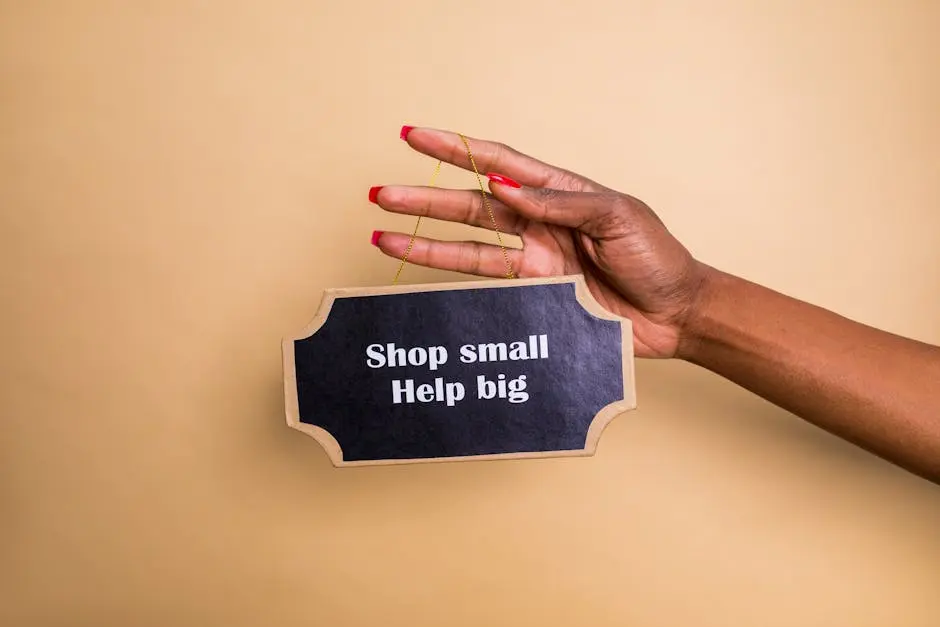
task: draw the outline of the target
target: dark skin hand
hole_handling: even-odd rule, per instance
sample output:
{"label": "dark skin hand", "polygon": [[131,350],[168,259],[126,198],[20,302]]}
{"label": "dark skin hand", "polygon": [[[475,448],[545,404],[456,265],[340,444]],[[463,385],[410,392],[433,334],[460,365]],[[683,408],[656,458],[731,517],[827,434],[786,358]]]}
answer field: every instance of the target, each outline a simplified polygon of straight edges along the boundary
{"label": "dark skin hand", "polygon": [[[880,331],[725,273],[696,260],[645,203],[566,170],[551,166],[497,142],[468,139],[479,171],[490,175],[489,201],[501,231],[519,236],[524,247],[508,251],[516,276],[531,277],[583,274],[594,297],[608,310],[633,321],[635,350],[638,357],[683,359],[714,371],[805,419],[929,479],[940,482],[940,348]],[[410,186],[383,186],[369,195],[386,211],[458,222],[493,229],[479,190],[457,190]],[[506,264],[500,247],[476,242],[446,242],[418,237],[408,261],[420,265],[490,277],[505,277]],[[465,169],[471,169],[464,144],[456,133],[415,127],[402,133],[409,145],[417,151]],[[411,236],[389,232],[380,234],[375,244],[386,254],[401,259]]]}

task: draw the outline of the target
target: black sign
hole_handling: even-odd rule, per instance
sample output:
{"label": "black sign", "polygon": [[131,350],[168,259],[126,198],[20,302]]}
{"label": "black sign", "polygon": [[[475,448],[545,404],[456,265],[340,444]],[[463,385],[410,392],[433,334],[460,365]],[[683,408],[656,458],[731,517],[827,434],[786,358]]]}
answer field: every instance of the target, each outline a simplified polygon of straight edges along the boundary
{"label": "black sign", "polygon": [[462,458],[519,457],[592,454],[604,427],[617,414],[635,407],[631,323],[604,311],[591,296],[581,276],[546,279],[482,281],[434,285],[328,290],[317,317],[299,338],[284,341],[285,388],[288,424],[317,438],[335,465],[413,462]]}

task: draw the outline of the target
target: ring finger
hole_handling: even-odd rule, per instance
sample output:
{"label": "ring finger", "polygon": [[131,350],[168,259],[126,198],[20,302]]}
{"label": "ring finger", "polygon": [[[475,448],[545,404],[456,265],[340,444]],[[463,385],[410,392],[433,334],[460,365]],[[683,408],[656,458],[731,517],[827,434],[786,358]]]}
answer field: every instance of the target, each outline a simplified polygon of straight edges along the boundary
{"label": "ring finger", "polygon": [[[409,262],[417,265],[474,275],[490,277],[506,277],[508,272],[507,259],[515,276],[522,276],[520,267],[523,253],[522,249],[510,248],[501,249],[499,246],[472,241],[462,242],[453,242],[417,237],[408,257]],[[386,255],[400,259],[404,256],[410,240],[410,236],[402,233],[387,232],[376,234],[374,243]]]}

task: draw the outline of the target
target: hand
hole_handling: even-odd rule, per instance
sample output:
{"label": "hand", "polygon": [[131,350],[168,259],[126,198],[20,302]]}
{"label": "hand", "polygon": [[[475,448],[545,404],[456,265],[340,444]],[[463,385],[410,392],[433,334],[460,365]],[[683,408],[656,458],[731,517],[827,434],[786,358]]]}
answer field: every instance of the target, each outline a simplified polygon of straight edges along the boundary
{"label": "hand", "polygon": [[[683,339],[683,327],[709,269],[695,260],[646,204],[635,198],[607,188],[581,176],[544,163],[497,143],[468,138],[478,170],[489,177],[490,205],[501,232],[519,236],[524,247],[507,249],[514,271],[519,278],[583,274],[595,299],[612,313],[632,319],[637,356],[666,358],[675,356]],[[493,230],[479,190],[459,190],[410,186],[385,186],[371,189],[369,198],[388,211],[457,222]],[[476,242],[447,242],[417,237],[408,261],[419,265],[489,277],[506,277],[505,258],[498,246]],[[407,126],[401,135],[412,148],[424,154],[472,171],[464,143],[456,133]],[[387,255],[401,259],[411,235],[379,231],[373,242]]]}

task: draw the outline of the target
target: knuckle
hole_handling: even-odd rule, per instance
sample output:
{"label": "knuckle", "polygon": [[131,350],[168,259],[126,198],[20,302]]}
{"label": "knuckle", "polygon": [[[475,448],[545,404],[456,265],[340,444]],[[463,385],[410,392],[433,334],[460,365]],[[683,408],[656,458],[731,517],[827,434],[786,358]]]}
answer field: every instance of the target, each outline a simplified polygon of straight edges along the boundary
{"label": "knuckle", "polygon": [[547,206],[555,203],[559,198],[563,196],[564,192],[553,188],[538,188],[535,192],[534,197],[534,201],[541,206]]}
{"label": "knuckle", "polygon": [[500,172],[504,167],[506,163],[519,154],[516,150],[509,145],[503,142],[492,142],[491,169]]}
{"label": "knuckle", "polygon": [[633,219],[633,215],[635,208],[631,200],[627,197],[620,194],[616,194],[610,198],[610,202],[604,203],[604,208],[591,222],[592,230],[606,237],[619,237],[627,234],[630,230]]}
{"label": "knuckle", "polygon": [[488,220],[483,194],[476,192],[472,192],[472,200],[467,206],[467,212],[466,221],[474,220],[475,222],[485,224]]}
{"label": "knuckle", "polygon": [[635,202],[628,196],[619,193],[613,195],[610,205],[613,213],[625,215],[632,213],[635,209]]}
{"label": "knuckle", "polygon": [[493,144],[491,161],[492,163],[492,169],[498,171],[505,160],[505,155],[508,148],[503,142],[494,142]]}
{"label": "knuckle", "polygon": [[459,138],[449,146],[448,154],[449,153],[447,161],[456,164],[466,160],[466,150]]}
{"label": "knuckle", "polygon": [[434,267],[440,266],[444,261],[442,253],[437,243],[433,241],[428,241],[420,250],[417,245],[412,251],[411,259],[414,260],[417,258],[423,257],[427,264]]}
{"label": "knuckle", "polygon": [[481,257],[480,244],[471,242],[462,247],[461,256],[461,268],[467,272],[472,274],[476,274],[480,271]]}
{"label": "knuckle", "polygon": [[468,243],[461,246],[458,250],[455,269],[464,272],[472,272],[473,264],[473,259],[472,246]]}
{"label": "knuckle", "polygon": [[471,272],[475,274],[479,274],[481,268],[482,248],[480,244],[474,243],[471,248],[471,255],[472,259]]}
{"label": "knuckle", "polygon": [[571,191],[582,191],[584,186],[580,179],[574,174],[566,170],[558,169],[551,174],[547,181],[547,185],[554,188]]}
{"label": "knuckle", "polygon": [[564,192],[550,188],[538,188],[532,196],[531,200],[533,204],[538,211],[540,215],[545,216],[550,210],[551,206],[557,202],[562,196]]}
{"label": "knuckle", "polygon": [[494,142],[494,154],[499,155],[504,155],[507,153],[512,151],[512,148],[507,144],[503,142]]}
{"label": "knuckle", "polygon": [[606,236],[616,237],[626,235],[630,228],[630,222],[626,214],[616,211],[610,211],[602,215],[598,220],[598,226]]}
{"label": "knuckle", "polygon": [[425,217],[429,216],[432,208],[433,202],[431,195],[422,191],[408,188],[390,188],[385,193],[385,204],[387,208]]}
{"label": "knuckle", "polygon": [[417,208],[418,214],[423,217],[432,217],[431,215],[433,203],[432,199],[429,195],[425,195]]}

